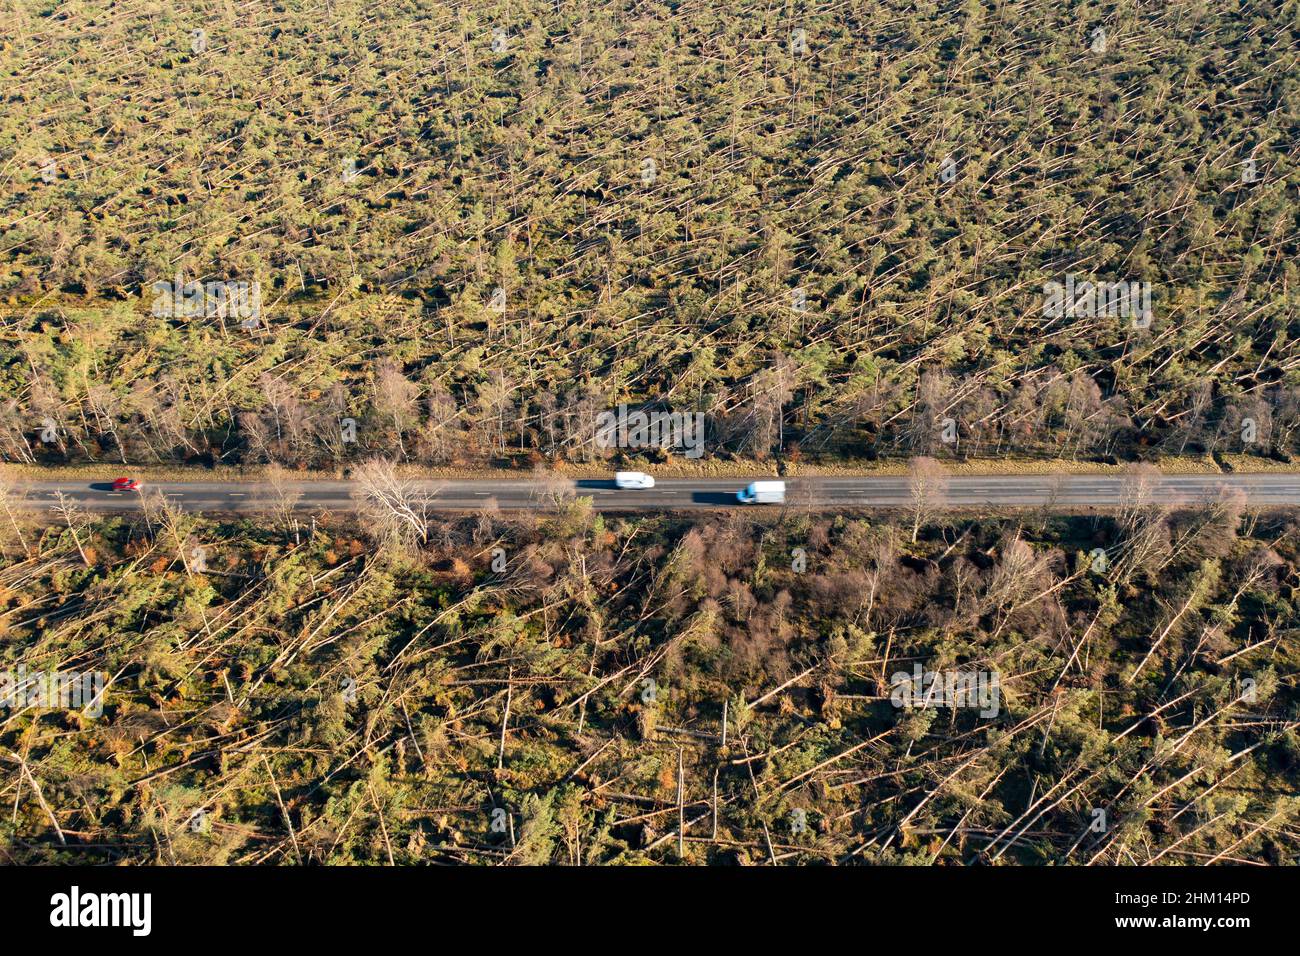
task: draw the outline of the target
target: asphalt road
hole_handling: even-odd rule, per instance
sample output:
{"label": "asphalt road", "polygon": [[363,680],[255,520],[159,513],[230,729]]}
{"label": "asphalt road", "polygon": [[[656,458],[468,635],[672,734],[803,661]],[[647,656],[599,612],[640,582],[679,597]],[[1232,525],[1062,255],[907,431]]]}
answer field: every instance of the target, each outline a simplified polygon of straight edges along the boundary
{"label": "asphalt road", "polygon": [[[564,480],[547,484],[528,480],[432,480],[420,483],[432,496],[434,508],[449,511],[477,510],[489,505],[504,509],[554,509],[556,487],[564,494],[591,496],[600,511],[663,511],[738,507],[734,493],[749,481],[748,479],[661,479],[651,491],[616,490],[612,480]],[[1048,506],[1063,510],[1117,507],[1132,490],[1122,477],[1083,475],[1044,475],[1040,476],[967,476],[947,478],[943,502],[947,508],[969,510]],[[907,477],[810,477],[787,479],[787,508],[825,511],[910,507],[912,498]],[[1164,476],[1152,491],[1152,500],[1178,505],[1191,505],[1218,498],[1227,489],[1241,489],[1250,505],[1260,507],[1300,506],[1300,473]],[[268,483],[250,482],[158,482],[144,489],[146,494],[162,493],[188,511],[252,513],[277,509],[280,494]],[[82,509],[100,511],[131,511],[142,505],[136,492],[114,493],[107,482],[39,481],[19,483],[12,489],[21,506],[30,509],[52,508],[59,493]],[[354,484],[344,481],[289,482],[281,488],[299,510],[315,512],[354,509]],[[752,505],[746,507],[768,511],[780,506]]]}

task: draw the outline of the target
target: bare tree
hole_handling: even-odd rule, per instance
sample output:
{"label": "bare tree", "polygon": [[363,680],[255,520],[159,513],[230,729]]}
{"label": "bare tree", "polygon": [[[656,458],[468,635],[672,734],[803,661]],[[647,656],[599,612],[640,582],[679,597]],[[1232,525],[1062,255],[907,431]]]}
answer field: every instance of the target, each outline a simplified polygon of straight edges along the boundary
{"label": "bare tree", "polygon": [[947,475],[942,465],[935,459],[923,456],[913,458],[910,463],[909,474],[909,489],[913,514],[912,543],[916,542],[921,525],[937,510],[943,507],[946,501],[947,485]]}
{"label": "bare tree", "polygon": [[141,496],[142,505],[151,525],[155,520],[158,525],[157,535],[168,539],[187,574],[193,573],[189,557],[190,550],[192,546],[191,533],[196,521],[194,516],[186,514],[177,502],[169,499],[161,492],[152,491]]}
{"label": "bare tree", "polygon": [[488,438],[482,444],[492,444],[496,446],[500,454],[504,455],[506,450],[506,420],[514,416],[514,408],[511,396],[515,387],[508,377],[498,371],[494,371],[487,380],[478,386],[474,408],[475,420],[474,424]]}
{"label": "bare tree", "polygon": [[1114,576],[1118,583],[1126,586],[1133,574],[1140,570],[1162,567],[1172,553],[1168,520],[1169,506],[1161,502],[1157,496],[1161,480],[1160,470],[1148,463],[1126,465],[1123,473],[1117,522],[1121,533],[1120,558],[1115,567]]}
{"label": "bare tree", "polygon": [[122,402],[109,386],[101,383],[88,387],[86,394],[86,403],[97,421],[100,432],[110,435],[122,464],[127,464],[126,449],[117,426],[117,421],[121,413]]}
{"label": "bare tree", "polygon": [[1122,475],[1119,510],[1119,525],[1131,532],[1137,525],[1142,516],[1152,509],[1161,479],[1161,473],[1155,466],[1145,463],[1136,463],[1125,466]]}
{"label": "bare tree", "polygon": [[594,453],[597,458],[608,456],[609,452],[596,449],[597,421],[603,403],[599,395],[589,392],[579,394],[576,390],[571,390],[566,394],[562,413],[563,427],[563,443],[579,461],[590,461]]}
{"label": "bare tree", "polygon": [[71,502],[60,490],[56,495],[56,503],[54,510],[64,521],[72,536],[75,544],[84,564],[89,566],[91,562],[83,546],[81,539],[81,534],[88,522],[86,515]]}
{"label": "bare tree", "polygon": [[932,449],[939,431],[941,419],[950,404],[953,384],[950,376],[945,373],[926,370],[920,377],[914,411],[908,430],[907,441],[910,449],[926,453]]}
{"label": "bare tree", "polygon": [[393,430],[393,436],[404,461],[407,457],[403,434],[417,422],[417,410],[418,386],[408,380],[397,365],[389,360],[380,365],[375,374],[372,399],[375,412],[379,420],[389,423]]}
{"label": "bare tree", "polygon": [[35,456],[26,432],[27,425],[16,400],[0,403],[0,451],[6,458],[31,463],[35,462]]}
{"label": "bare tree", "polygon": [[536,487],[535,497],[557,511],[575,498],[576,493],[574,482],[563,475],[539,464],[533,468],[532,479]]}
{"label": "bare tree", "polygon": [[266,468],[266,479],[264,489],[259,497],[267,506],[287,536],[292,535],[297,536],[298,524],[294,512],[302,496],[302,491],[293,485],[289,472],[277,465],[273,464]]}
{"label": "bare tree", "polygon": [[3,509],[10,525],[14,533],[21,545],[25,554],[30,557],[32,553],[14,513],[15,507],[25,496],[15,490],[15,485],[1,469],[0,472],[0,509]]}
{"label": "bare tree", "polygon": [[752,430],[747,443],[760,458],[765,457],[775,445],[779,449],[783,449],[784,406],[793,398],[795,385],[798,377],[798,365],[788,357],[778,354],[771,366],[760,371],[750,383]]}
{"label": "bare tree", "polygon": [[460,420],[460,414],[455,398],[441,386],[435,386],[429,393],[426,403],[428,419],[423,431],[422,454],[426,459],[438,464],[449,462],[463,451],[463,427]]}
{"label": "bare tree", "polygon": [[336,383],[327,390],[322,400],[308,411],[307,427],[310,436],[309,441],[326,450],[329,459],[336,464],[347,458],[348,442],[346,422],[350,419],[354,428],[357,422],[350,413],[350,399],[348,391]]}
{"label": "bare tree", "polygon": [[385,543],[399,545],[405,548],[415,548],[428,542],[433,494],[414,481],[400,477],[394,463],[376,458],[368,460],[354,471],[356,488],[353,494],[364,520],[374,536]]}

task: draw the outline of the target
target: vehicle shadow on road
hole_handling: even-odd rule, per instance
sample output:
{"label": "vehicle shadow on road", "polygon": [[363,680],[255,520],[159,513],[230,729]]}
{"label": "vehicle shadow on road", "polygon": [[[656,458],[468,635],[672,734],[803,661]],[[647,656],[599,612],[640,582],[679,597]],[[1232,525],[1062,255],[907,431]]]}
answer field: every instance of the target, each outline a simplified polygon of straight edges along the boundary
{"label": "vehicle shadow on road", "polygon": [[698,492],[692,492],[692,502],[699,504],[720,505],[737,505],[736,493],[723,491],[715,492]]}
{"label": "vehicle shadow on road", "polygon": [[604,480],[584,479],[575,481],[575,487],[580,490],[584,489],[591,490],[602,489],[600,490],[613,489],[616,487],[614,480]]}
{"label": "vehicle shadow on road", "polygon": [[111,482],[94,482],[89,485],[90,490],[103,492],[113,490],[113,486]]}

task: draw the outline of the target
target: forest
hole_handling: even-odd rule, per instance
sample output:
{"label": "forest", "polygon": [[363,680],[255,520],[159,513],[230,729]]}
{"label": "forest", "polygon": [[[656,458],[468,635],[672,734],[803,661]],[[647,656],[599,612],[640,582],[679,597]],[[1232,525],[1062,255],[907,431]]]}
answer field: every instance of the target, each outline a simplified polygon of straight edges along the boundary
{"label": "forest", "polygon": [[[1155,468],[1288,469],[1300,450],[1300,0],[491,0],[463,5],[431,0],[6,0],[0,27],[0,863],[106,865],[1184,865],[1293,863],[1300,854],[1300,519],[1229,493],[1176,509],[1153,494]],[[801,506],[604,514],[564,476],[627,466],[781,476],[814,469],[911,469],[913,506],[828,513]],[[950,471],[991,472],[1102,468],[1127,477],[1119,508],[958,512],[922,491]],[[415,476],[532,474],[547,498],[538,511],[442,511],[410,492]],[[153,487],[169,471],[256,480],[260,515],[188,512]],[[88,511],[56,490],[34,512],[19,479],[100,472],[146,476],[123,512]],[[611,409],[701,425],[691,451],[603,446]],[[297,474],[349,478],[355,511],[314,513],[283,492]]]}
{"label": "forest", "polygon": [[[1131,461],[1236,453],[1287,463],[1300,441],[1297,254],[1300,121],[1300,4],[1295,1],[828,0],[799,3],[528,0],[457,6],[424,0],[170,4],[153,0],[10,0],[0,32],[0,460],[31,463],[147,462],[337,468],[378,453],[413,464],[458,466],[604,460],[592,443],[595,416],[619,403],[706,415],[708,459],[850,461],[913,456]],[[1051,289],[1062,284],[1140,287],[1151,309],[1130,317],[1095,308],[1054,308]],[[158,308],[175,291],[197,292],[182,308]]]}
{"label": "forest", "polygon": [[[1252,511],[1237,496],[1178,513],[1139,493],[1113,514],[1084,517],[1045,512],[909,521],[908,514],[604,517],[584,497],[561,500],[554,512],[427,517],[418,536],[395,537],[373,520],[304,524],[287,511],[266,520],[200,518],[156,498],[140,516],[95,517],[66,507],[58,524],[0,523],[0,669],[101,675],[97,707],[47,709],[21,700],[0,711],[0,858],[6,863],[197,864],[1184,864],[1293,862],[1300,849],[1297,784],[1300,552],[1295,515]],[[918,673],[979,675],[979,697],[909,695],[899,679]]]}

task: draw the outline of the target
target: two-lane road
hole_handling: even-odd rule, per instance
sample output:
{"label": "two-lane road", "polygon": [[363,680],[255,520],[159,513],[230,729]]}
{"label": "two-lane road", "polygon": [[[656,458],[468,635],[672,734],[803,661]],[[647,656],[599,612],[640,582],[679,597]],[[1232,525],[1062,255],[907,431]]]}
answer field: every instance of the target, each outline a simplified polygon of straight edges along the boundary
{"label": "two-lane road", "polygon": [[[734,494],[751,479],[665,479],[658,479],[654,490],[617,490],[611,480],[566,479],[432,480],[418,482],[437,510],[462,511],[483,508],[553,510],[557,497],[590,496],[601,511],[663,511],[738,507]],[[1118,476],[1052,474],[1012,476],[948,476],[941,506],[967,510],[1046,506],[1062,510],[1116,507],[1132,494],[1133,480]],[[346,481],[293,481],[277,485],[252,480],[245,482],[157,482],[143,489],[146,494],[163,494],[186,511],[251,513],[275,510],[288,500],[299,510],[319,512],[355,509],[356,484]],[[1216,499],[1232,488],[1240,490],[1254,507],[1300,507],[1300,473],[1258,473],[1254,474],[1163,476],[1150,490],[1151,501],[1179,505],[1192,505]],[[904,476],[808,477],[787,479],[787,508],[825,511],[910,507],[913,499],[910,481]],[[30,509],[54,508],[60,494],[81,509],[100,511],[130,511],[142,507],[137,492],[113,493],[107,483],[78,481],[17,482],[12,489],[17,505]]]}

